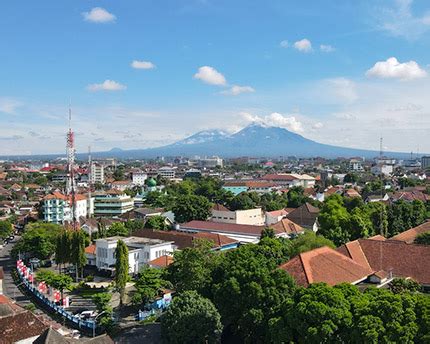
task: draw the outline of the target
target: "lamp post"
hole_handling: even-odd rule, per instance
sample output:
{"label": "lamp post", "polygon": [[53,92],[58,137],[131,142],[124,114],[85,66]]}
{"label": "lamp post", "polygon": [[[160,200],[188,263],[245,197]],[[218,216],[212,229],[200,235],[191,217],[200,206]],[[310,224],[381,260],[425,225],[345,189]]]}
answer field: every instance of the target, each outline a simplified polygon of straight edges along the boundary
{"label": "lamp post", "polygon": [[96,321],[98,317],[107,312],[105,311],[103,311],[97,315],[94,319],[93,334],[93,338],[95,337]]}

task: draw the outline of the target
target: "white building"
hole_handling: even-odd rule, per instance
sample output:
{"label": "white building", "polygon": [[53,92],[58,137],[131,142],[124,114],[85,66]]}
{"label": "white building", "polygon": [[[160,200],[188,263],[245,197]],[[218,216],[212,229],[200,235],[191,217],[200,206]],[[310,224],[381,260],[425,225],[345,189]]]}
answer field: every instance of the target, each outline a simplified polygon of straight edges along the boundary
{"label": "white building", "polygon": [[167,179],[174,179],[176,174],[176,168],[167,166],[165,166],[158,169],[158,171],[159,176],[160,176]]}
{"label": "white building", "polygon": [[222,205],[216,204],[212,209],[212,214],[211,221],[216,222],[222,223],[237,224],[259,226],[265,225],[265,220],[264,215],[261,208],[250,209],[246,210],[240,210],[232,211]]}
{"label": "white building", "polygon": [[[72,207],[72,196],[67,196],[59,192],[54,192],[44,197],[43,202],[43,220],[46,222],[61,224],[65,222],[69,222],[73,220]],[[79,194],[75,194],[75,211],[76,219],[87,216],[88,206],[88,201],[86,196]]]}
{"label": "white building", "polygon": [[132,173],[132,183],[135,185],[141,186],[145,185],[145,181],[146,181],[148,177],[146,173],[141,171],[136,171]]}
{"label": "white building", "polygon": [[349,163],[349,170],[356,171],[358,171],[359,172],[364,170],[363,165],[362,166],[363,161],[359,159],[351,159]]}
{"label": "white building", "polygon": [[105,180],[104,171],[104,166],[101,164],[93,162],[91,165],[90,177],[91,181],[92,184],[99,183],[104,184]]}
{"label": "white building", "polygon": [[119,216],[133,209],[134,203],[133,199],[120,191],[112,190],[107,192],[98,192],[94,194],[94,216],[99,217],[107,216],[108,217],[112,217]]}
{"label": "white building", "polygon": [[95,261],[96,267],[100,270],[107,270],[114,271],[116,261],[115,252],[118,240],[124,241],[129,250],[129,274],[136,274],[150,261],[165,255],[169,255],[173,253],[174,249],[174,241],[165,241],[157,239],[153,239],[137,237],[122,237],[116,236],[114,237],[104,238],[95,240],[96,247],[95,252],[96,257]]}
{"label": "white building", "polygon": [[371,169],[371,173],[377,175],[385,175],[387,176],[392,174],[393,172],[393,165],[381,164],[377,164],[379,165],[372,166]]}
{"label": "white building", "polygon": [[214,157],[207,157],[203,158],[197,157],[194,158],[189,160],[189,165],[192,166],[197,166],[201,168],[214,168],[218,166],[223,168],[223,159],[217,156],[212,156]]}

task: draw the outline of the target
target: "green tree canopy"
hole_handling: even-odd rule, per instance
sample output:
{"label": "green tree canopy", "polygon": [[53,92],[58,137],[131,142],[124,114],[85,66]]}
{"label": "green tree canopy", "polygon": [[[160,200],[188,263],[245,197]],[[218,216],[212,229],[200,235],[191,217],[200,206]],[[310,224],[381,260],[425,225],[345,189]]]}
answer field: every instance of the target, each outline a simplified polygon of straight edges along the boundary
{"label": "green tree canopy", "polygon": [[0,239],[4,239],[10,236],[13,232],[13,228],[12,224],[8,221],[0,221]]}
{"label": "green tree canopy", "polygon": [[188,222],[194,220],[206,220],[210,217],[211,213],[211,204],[206,197],[202,196],[190,195],[185,195],[177,197],[175,204],[172,208],[172,210],[175,215],[175,220],[180,223]]}
{"label": "green tree canopy", "polygon": [[334,244],[331,240],[327,239],[320,235],[315,234],[313,231],[306,231],[304,234],[300,235],[293,239],[291,239],[291,245],[289,253],[290,257],[293,257],[301,253],[309,251],[320,247],[327,246],[332,248],[336,248]]}
{"label": "green tree canopy", "polygon": [[192,344],[219,343],[223,327],[221,323],[220,315],[211,301],[201,296],[196,291],[187,291],[174,298],[171,305],[163,315],[161,319],[161,330],[163,342],[173,344]]}
{"label": "green tree canopy", "polygon": [[430,245],[430,232],[424,232],[426,233],[422,233],[417,236],[414,241],[415,244],[428,245]]}
{"label": "green tree canopy", "polygon": [[164,279],[164,271],[160,269],[147,267],[139,271],[135,284],[136,291],[133,297],[133,303],[138,305],[145,304],[149,302],[159,295],[160,291],[163,289],[171,286],[170,282],[169,282]]}
{"label": "green tree canopy", "polygon": [[124,300],[125,292],[125,287],[129,277],[129,266],[128,253],[128,249],[126,245],[123,240],[118,240],[117,245],[115,252],[115,256],[116,260],[115,265],[115,284],[120,293],[120,304],[122,305]]}
{"label": "green tree canopy", "polygon": [[170,227],[166,224],[166,220],[163,216],[159,215],[154,215],[156,216],[150,216],[143,227],[156,230],[166,230]]}

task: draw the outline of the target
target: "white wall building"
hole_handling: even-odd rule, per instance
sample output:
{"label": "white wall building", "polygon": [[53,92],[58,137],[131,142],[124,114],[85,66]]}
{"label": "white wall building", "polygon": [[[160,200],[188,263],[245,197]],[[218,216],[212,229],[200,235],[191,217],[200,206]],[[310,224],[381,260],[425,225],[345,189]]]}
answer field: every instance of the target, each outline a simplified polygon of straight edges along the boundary
{"label": "white wall building", "polygon": [[393,165],[381,164],[377,164],[379,165],[372,166],[371,169],[371,173],[377,175],[385,175],[387,176],[392,174],[393,172]]}
{"label": "white wall building", "polygon": [[141,186],[145,185],[145,182],[148,177],[146,173],[141,171],[137,171],[132,173],[132,183],[135,185]]}
{"label": "white wall building", "polygon": [[167,166],[165,166],[158,169],[158,173],[161,177],[169,179],[174,179],[176,174],[176,168],[171,167]]}
{"label": "white wall building", "polygon": [[[65,222],[69,222],[73,220],[72,207],[72,200],[71,196],[67,196],[59,192],[54,192],[44,197],[43,202],[43,220],[46,222],[61,224]],[[88,209],[88,201],[86,196],[79,194],[75,194],[75,212],[77,221],[81,217],[86,217]]]}
{"label": "white wall building", "polygon": [[96,256],[96,265],[99,270],[108,270],[113,271],[116,263],[115,252],[118,240],[124,241],[128,248],[129,252],[129,274],[137,274],[148,262],[167,254],[172,254],[175,248],[172,241],[165,241],[157,239],[153,239],[137,237],[122,237],[116,236],[114,237],[98,239],[95,242],[96,248],[95,252]]}
{"label": "white wall building", "polygon": [[99,183],[104,184],[105,180],[104,171],[104,166],[101,164],[93,162],[91,165],[90,177],[92,184]]}
{"label": "white wall building", "polygon": [[238,224],[258,226],[261,226],[265,224],[265,218],[262,209],[258,208],[246,210],[240,210],[232,211],[225,207],[221,205],[215,205],[212,209],[212,214],[211,221],[221,223]]}

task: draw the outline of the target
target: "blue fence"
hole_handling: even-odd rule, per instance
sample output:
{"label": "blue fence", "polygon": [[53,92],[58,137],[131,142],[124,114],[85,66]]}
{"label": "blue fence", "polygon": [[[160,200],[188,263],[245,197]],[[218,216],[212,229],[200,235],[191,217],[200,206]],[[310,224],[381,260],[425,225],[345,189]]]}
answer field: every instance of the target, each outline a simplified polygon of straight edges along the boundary
{"label": "blue fence", "polygon": [[49,299],[42,293],[39,292],[36,287],[33,286],[23,275],[19,269],[17,269],[18,275],[23,284],[27,289],[30,292],[42,303],[48,308],[52,311],[65,318],[72,324],[74,328],[79,329],[85,331],[91,331],[95,330],[97,333],[97,325],[95,321],[83,320],[79,317],[65,310],[63,307],[59,306]]}

